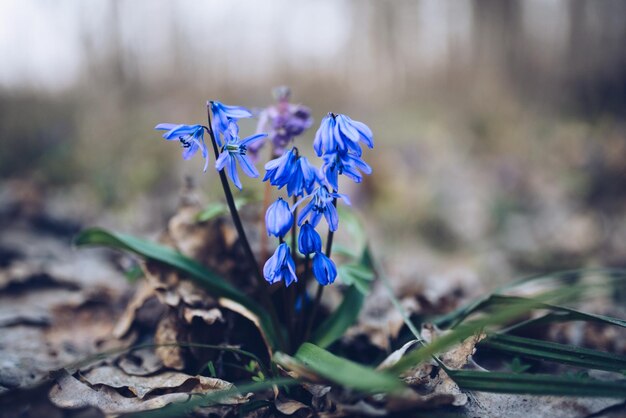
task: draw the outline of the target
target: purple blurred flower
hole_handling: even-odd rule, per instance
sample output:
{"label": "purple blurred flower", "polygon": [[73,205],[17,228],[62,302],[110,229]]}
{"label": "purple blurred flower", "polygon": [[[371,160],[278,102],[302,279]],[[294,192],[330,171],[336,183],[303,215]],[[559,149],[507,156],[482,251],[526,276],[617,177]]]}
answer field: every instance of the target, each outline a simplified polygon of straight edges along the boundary
{"label": "purple blurred flower", "polygon": [[157,130],[163,130],[168,131],[162,135],[166,140],[178,140],[184,149],[182,155],[185,160],[189,159],[200,149],[205,160],[204,171],[206,172],[208,165],[208,151],[204,141],[204,127],[201,125],[190,125],[166,123],[161,123],[154,128]]}
{"label": "purple blurred flower", "polygon": [[282,281],[284,281],[286,288],[292,283],[297,281],[295,270],[295,264],[291,256],[290,249],[286,243],[281,243],[277,248],[273,255],[266,262],[264,266],[263,272],[265,280],[272,284]]}
{"label": "purple blurred flower", "polygon": [[217,144],[221,147],[222,145],[222,141],[220,135],[225,135],[229,127],[230,122],[234,121],[235,122],[242,118],[248,118],[252,117],[252,113],[244,107],[225,105],[216,101],[209,101],[213,116],[212,127]]}
{"label": "purple blurred flower", "polygon": [[228,128],[224,133],[224,145],[219,156],[216,161],[215,165],[218,172],[225,168],[227,173],[236,187],[240,190],[243,188],[237,172],[237,161],[245,174],[254,179],[260,175],[246,154],[248,146],[266,136],[266,134],[259,134],[253,135],[242,140],[239,139],[238,132],[238,126],[234,121],[230,121]]}
{"label": "purple blurred flower", "polygon": [[[311,126],[313,122],[310,109],[302,105],[289,103],[290,93],[288,87],[279,87],[274,90],[278,103],[263,110],[260,114],[257,132],[268,131],[268,136],[272,143],[273,147],[273,155],[279,156],[283,154],[287,146],[293,141],[295,137],[301,134]],[[253,148],[255,155],[264,143],[260,143]]]}

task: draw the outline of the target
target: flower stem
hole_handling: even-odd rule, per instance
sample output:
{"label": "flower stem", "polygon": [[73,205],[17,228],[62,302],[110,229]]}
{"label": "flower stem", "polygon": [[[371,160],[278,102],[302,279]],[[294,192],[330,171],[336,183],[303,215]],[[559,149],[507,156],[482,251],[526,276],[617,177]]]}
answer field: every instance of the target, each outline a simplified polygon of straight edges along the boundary
{"label": "flower stem", "polygon": [[[231,214],[232,219],[238,234],[239,240],[242,245],[247,258],[252,265],[255,275],[259,284],[261,295],[271,317],[273,323],[276,329],[282,344],[284,346],[283,336],[276,311],[271,301],[266,283],[262,274],[244,230],[242,222],[235,204],[234,198],[231,190],[224,170],[220,170],[219,175],[229,209]],[[211,121],[210,104],[207,102],[207,109],[208,129],[216,159],[219,157],[219,152]]]}
{"label": "flower stem", "polygon": [[[321,302],[322,295],[324,290],[324,286],[318,283],[318,288],[317,290],[312,312],[306,329],[304,341],[306,342],[309,338],[311,330]],[[329,230],[326,245],[326,256],[330,258],[331,254],[334,234],[334,231]],[[337,205],[337,198],[334,198],[332,203],[335,208]]]}

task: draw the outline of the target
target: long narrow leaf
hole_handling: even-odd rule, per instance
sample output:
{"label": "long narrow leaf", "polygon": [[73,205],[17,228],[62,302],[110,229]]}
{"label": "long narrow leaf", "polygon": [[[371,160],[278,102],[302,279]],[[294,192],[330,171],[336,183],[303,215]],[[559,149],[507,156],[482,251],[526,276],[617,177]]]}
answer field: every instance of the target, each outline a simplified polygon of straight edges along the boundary
{"label": "long narrow leaf", "polygon": [[276,348],[278,343],[277,332],[267,311],[255,301],[247,296],[231,285],[221,277],[210,271],[195,261],[168,247],[129,235],[111,232],[98,228],[92,228],[82,231],[75,239],[75,244],[79,246],[94,245],[99,245],[131,252],[143,257],[164,263],[185,273],[192,279],[216,296],[226,298],[244,306],[258,317],[264,332],[271,346]]}
{"label": "long narrow leaf", "polygon": [[[502,325],[534,309],[543,306],[545,301],[554,299],[557,295],[553,292],[549,292],[534,299],[521,298],[508,304],[497,311],[483,317],[462,323],[448,333],[438,338],[431,343],[408,354],[392,367],[391,370],[398,373],[415,366],[447,348],[452,346],[479,332],[487,327]],[[575,286],[570,288],[558,291],[558,299],[570,297],[579,291]]]}
{"label": "long narrow leaf", "polygon": [[[318,326],[314,332],[311,340],[314,344],[324,348],[328,347],[337,340],[342,337],[346,330],[356,322],[363,305],[365,298],[364,292],[355,285],[350,285],[345,293],[342,302],[336,310],[323,322]],[[359,263],[370,272],[372,268],[372,258],[369,246],[365,245]]]}
{"label": "long narrow leaf", "polygon": [[323,322],[317,327],[311,339],[313,343],[323,348],[328,347],[342,336],[348,328],[354,324],[363,305],[364,299],[364,294],[354,286],[350,286],[343,295],[343,300],[339,307]]}
{"label": "long narrow leaf", "polygon": [[499,351],[528,358],[538,359],[566,364],[585,368],[618,372],[622,373],[626,371],[626,357],[584,348],[533,339],[525,338],[503,334],[495,334],[480,342],[477,347]]}
{"label": "long narrow leaf", "polygon": [[463,390],[470,390],[503,393],[568,396],[589,397],[620,398],[626,398],[626,381],[601,381],[596,379],[534,374],[523,374],[471,371],[460,370],[447,372],[451,377]]}
{"label": "long narrow leaf", "polygon": [[[379,393],[395,391],[404,387],[403,383],[393,375],[367,367],[337,356],[315,345],[308,343],[303,343],[293,358],[303,366],[321,377],[344,387],[351,388],[359,391],[371,393]],[[278,363],[281,363],[281,356],[277,356]]]}
{"label": "long narrow leaf", "polygon": [[492,292],[474,300],[463,306],[447,314],[435,318],[432,322],[440,328],[452,328],[461,322],[471,314],[491,306],[498,296],[503,296],[502,293],[532,282],[545,281],[565,282],[565,280],[573,275],[588,274],[601,274],[609,276],[619,277],[623,280],[626,275],[626,269],[616,269],[599,268],[595,269],[580,269],[561,271],[549,274],[544,274],[525,277],[499,287]]}

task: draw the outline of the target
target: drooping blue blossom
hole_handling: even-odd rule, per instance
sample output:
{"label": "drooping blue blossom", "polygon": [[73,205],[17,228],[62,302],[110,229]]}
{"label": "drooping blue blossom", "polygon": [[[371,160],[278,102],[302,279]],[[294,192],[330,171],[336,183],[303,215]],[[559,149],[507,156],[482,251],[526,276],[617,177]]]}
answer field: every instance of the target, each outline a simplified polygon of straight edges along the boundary
{"label": "drooping blue blossom", "polygon": [[183,148],[182,156],[186,161],[195,155],[199,149],[200,150],[205,161],[205,164],[203,170],[206,171],[208,166],[208,151],[204,141],[204,127],[201,125],[190,125],[166,123],[161,123],[154,128],[157,130],[163,130],[168,131],[162,135],[166,140],[178,140],[181,144]]}
{"label": "drooping blue blossom", "polygon": [[279,238],[284,237],[291,228],[293,224],[293,214],[291,211],[287,202],[281,198],[278,198],[274,203],[269,206],[266,212],[265,219],[266,228],[268,235],[272,235]]}
{"label": "drooping blue blossom", "polygon": [[265,280],[272,284],[282,281],[284,281],[286,288],[292,283],[297,281],[295,270],[295,264],[291,256],[290,249],[286,243],[281,243],[277,248],[273,255],[266,261],[263,271]]}
{"label": "drooping blue blossom", "polygon": [[312,269],[315,277],[318,282],[321,286],[325,286],[334,282],[337,275],[337,269],[333,261],[328,257],[320,251],[315,253],[313,258]]}
{"label": "drooping blue blossom", "polygon": [[225,168],[226,172],[233,182],[236,187],[240,190],[243,188],[237,172],[237,161],[245,174],[253,178],[259,177],[259,173],[247,156],[247,147],[251,144],[265,137],[267,134],[257,134],[243,139],[239,139],[238,132],[238,127],[236,123],[231,121],[227,129],[224,134],[224,145],[218,158],[217,159],[215,165],[218,172]]}
{"label": "drooping blue blossom", "polygon": [[369,148],[373,148],[373,135],[370,129],[366,125],[361,122],[352,120],[348,116],[339,114],[329,113],[322,121],[316,134],[313,146],[318,156],[331,152],[348,150],[360,157],[362,153],[359,143],[363,141]]}
{"label": "drooping blue blossom", "polygon": [[322,244],[320,236],[312,225],[307,221],[301,226],[298,238],[298,248],[300,252],[304,255],[306,255],[320,251]]}
{"label": "drooping blue blossom", "polygon": [[321,177],[317,168],[310,164],[307,158],[298,155],[296,147],[284,153],[282,156],[270,161],[265,165],[266,171],[263,181],[269,180],[270,184],[280,189],[287,185],[287,192],[288,196],[302,196],[306,193],[311,193],[315,186],[316,182],[319,182]]}
{"label": "drooping blue blossom", "polygon": [[226,135],[226,133],[229,128],[230,122],[235,122],[240,119],[252,117],[252,113],[244,107],[226,105],[217,101],[209,101],[213,116],[212,127],[216,141],[220,148],[222,145],[221,135]]}
{"label": "drooping blue blossom", "polygon": [[357,155],[349,151],[338,151],[325,153],[323,156],[324,163],[322,167],[325,179],[328,181],[333,190],[338,190],[338,176],[342,174],[359,184],[362,180],[362,172],[369,175],[372,171],[371,167]]}
{"label": "drooping blue blossom", "polygon": [[317,187],[313,193],[305,197],[296,204],[293,209],[299,205],[308,198],[311,198],[309,202],[304,208],[298,216],[298,224],[300,227],[307,217],[310,217],[309,221],[312,226],[316,227],[323,216],[328,224],[330,231],[336,231],[338,226],[338,217],[337,210],[333,203],[333,199],[340,198],[347,204],[350,204],[348,197],[344,194],[333,192],[329,192],[326,186],[322,185]]}
{"label": "drooping blue blossom", "polygon": [[[274,95],[278,103],[263,110],[259,116],[259,122],[257,128],[257,132],[268,131],[270,140],[273,148],[272,154],[278,156],[283,155],[287,146],[293,141],[295,137],[301,134],[311,126],[313,122],[310,109],[304,105],[289,103],[291,92],[289,88],[285,86],[274,88]],[[263,143],[259,142],[254,148],[254,154],[262,147]]]}
{"label": "drooping blue blossom", "polygon": [[281,156],[272,160],[265,164],[266,173],[263,179],[263,182],[269,180],[270,184],[280,189],[288,183],[293,172],[296,159],[296,156],[293,150],[285,153]]}
{"label": "drooping blue blossom", "polygon": [[293,170],[287,185],[287,192],[288,196],[303,196],[305,193],[310,194],[313,190],[317,182],[319,182],[321,177],[317,168],[310,164],[307,158],[303,156],[298,156],[294,165]]}

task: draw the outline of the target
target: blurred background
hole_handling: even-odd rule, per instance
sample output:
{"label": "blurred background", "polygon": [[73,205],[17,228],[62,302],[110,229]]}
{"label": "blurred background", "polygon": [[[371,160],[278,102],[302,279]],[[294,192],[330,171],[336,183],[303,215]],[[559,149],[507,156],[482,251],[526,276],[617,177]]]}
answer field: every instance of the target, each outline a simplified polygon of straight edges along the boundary
{"label": "blurred background", "polygon": [[[206,203],[222,198],[215,172],[202,173],[202,158],[183,162],[178,147],[163,140],[152,128],[159,122],[205,123],[205,103],[208,98],[256,109],[272,104],[271,89],[279,84],[291,86],[294,101],[310,106],[317,123],[297,141],[300,148],[307,148],[323,115],[331,110],[367,123],[375,133],[376,148],[364,155],[375,171],[360,187],[344,184],[366,224],[374,247],[396,280],[446,276],[495,284],[523,274],[578,267],[626,265],[626,2],[620,0],[424,1],[239,1],[92,0],[88,2],[33,0],[2,0],[0,10],[0,205],[47,211],[82,225],[96,224],[148,236],[161,230],[175,209],[186,177],[191,175]],[[245,191],[259,196],[263,188],[248,180]],[[253,133],[256,123],[242,123],[244,134]]]}

